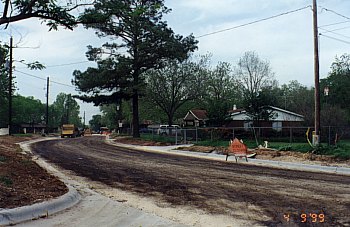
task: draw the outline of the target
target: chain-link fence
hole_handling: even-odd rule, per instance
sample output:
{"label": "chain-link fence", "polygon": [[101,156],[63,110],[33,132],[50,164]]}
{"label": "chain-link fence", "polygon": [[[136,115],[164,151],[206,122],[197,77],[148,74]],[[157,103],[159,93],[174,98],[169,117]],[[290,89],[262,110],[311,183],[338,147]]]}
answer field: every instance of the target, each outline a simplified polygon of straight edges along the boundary
{"label": "chain-link fence", "polygon": [[[220,127],[206,127],[204,128],[186,128],[169,131],[163,131],[158,128],[151,128],[140,131],[143,134],[154,140],[169,142],[176,144],[182,144],[195,143],[205,141],[228,141],[234,138],[242,139],[244,141],[254,141],[257,145],[262,144],[266,141],[272,142],[291,143],[307,143],[307,139],[312,140],[312,133],[314,129],[313,127],[251,127],[247,128],[243,127],[226,128]],[[350,127],[340,127],[326,126],[321,128],[320,132],[321,143],[333,144],[340,141],[350,140]]]}

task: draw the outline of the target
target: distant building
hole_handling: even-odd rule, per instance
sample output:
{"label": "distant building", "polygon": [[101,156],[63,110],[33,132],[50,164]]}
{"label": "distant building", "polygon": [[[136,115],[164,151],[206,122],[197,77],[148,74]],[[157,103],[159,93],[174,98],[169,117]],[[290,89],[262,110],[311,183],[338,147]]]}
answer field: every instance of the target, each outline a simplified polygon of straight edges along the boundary
{"label": "distant building", "polygon": [[[260,120],[260,127],[271,127],[277,131],[281,131],[283,127],[292,127],[301,126],[301,124],[304,120],[304,116],[293,112],[276,107],[268,106],[264,108],[266,108],[272,111],[270,119],[268,121],[264,120]],[[246,111],[242,109],[234,109],[229,111],[228,122],[225,127],[243,127],[247,129],[253,124],[252,117],[248,115]]]}
{"label": "distant building", "polygon": [[32,133],[43,133],[46,128],[46,125],[44,124],[21,124],[20,127],[20,133],[25,133],[23,134]]}
{"label": "distant building", "polygon": [[185,117],[183,119],[185,128],[186,127],[205,127],[207,122],[210,119],[207,117],[207,113],[206,110],[202,110],[194,109],[189,111],[188,111]]}

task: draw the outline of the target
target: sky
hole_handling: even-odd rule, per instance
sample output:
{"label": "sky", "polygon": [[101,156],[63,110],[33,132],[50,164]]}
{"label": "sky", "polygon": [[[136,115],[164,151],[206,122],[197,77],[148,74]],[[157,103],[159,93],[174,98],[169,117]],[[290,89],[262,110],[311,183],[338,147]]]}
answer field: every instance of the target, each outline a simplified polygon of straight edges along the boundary
{"label": "sky", "polygon": [[[228,62],[235,66],[242,55],[247,51],[255,51],[261,59],[269,61],[271,67],[280,85],[285,84],[292,80],[296,80],[305,86],[313,86],[314,82],[313,49],[313,41],[312,0],[285,0],[281,1],[271,0],[165,0],[165,5],[173,10],[163,18],[176,33],[186,36],[192,34],[199,40],[198,49],[195,54],[201,55],[211,53],[213,67],[220,61]],[[32,96],[46,103],[46,78],[50,77],[49,103],[52,103],[60,92],[78,94],[71,82],[73,78],[72,74],[75,69],[83,71],[90,67],[94,67],[95,63],[87,61],[85,54],[88,45],[98,47],[110,39],[101,39],[96,36],[93,30],[87,30],[80,26],[72,31],[61,28],[57,31],[50,31],[39,19],[30,19],[13,23],[5,30],[1,26],[0,39],[1,43],[8,43],[12,34],[16,47],[13,52],[16,69],[15,73],[18,93],[24,96]],[[350,44],[350,0],[318,0],[318,20],[319,30],[320,78],[325,78],[330,70],[330,66],[336,57],[349,52]],[[99,109],[88,103],[83,103],[77,100],[81,107],[81,117],[86,112],[86,123],[90,120],[93,114],[99,114]],[[19,60],[29,62],[38,61],[47,67],[41,71],[29,71]],[[264,20],[274,16],[278,16],[271,19]]]}

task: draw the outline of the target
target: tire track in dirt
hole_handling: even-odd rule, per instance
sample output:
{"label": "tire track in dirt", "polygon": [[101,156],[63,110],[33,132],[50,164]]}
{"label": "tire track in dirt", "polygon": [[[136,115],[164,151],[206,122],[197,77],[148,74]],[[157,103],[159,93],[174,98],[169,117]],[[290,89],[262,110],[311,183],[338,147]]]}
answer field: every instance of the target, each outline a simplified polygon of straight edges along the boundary
{"label": "tire track in dirt", "polygon": [[138,193],[144,196],[152,196],[165,201],[175,206],[192,206],[213,214],[225,214],[240,219],[253,219],[257,224],[271,226],[285,225],[284,213],[289,213],[295,220],[291,222],[297,226],[318,226],[309,218],[307,224],[300,223],[300,212],[318,213],[322,210],[326,217],[326,224],[336,226],[350,226],[350,177],[323,173],[296,171],[216,161],[166,154],[139,151],[112,146],[104,143],[103,137],[86,137],[81,138],[39,142],[33,146],[33,151],[50,161],[81,176],[104,183],[110,186]]}

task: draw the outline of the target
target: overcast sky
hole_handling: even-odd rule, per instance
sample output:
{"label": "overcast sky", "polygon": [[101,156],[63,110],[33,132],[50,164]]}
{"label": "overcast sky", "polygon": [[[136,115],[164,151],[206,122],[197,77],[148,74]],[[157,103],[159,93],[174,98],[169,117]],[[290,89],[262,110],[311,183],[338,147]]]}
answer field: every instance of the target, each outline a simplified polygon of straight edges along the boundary
{"label": "overcast sky", "polygon": [[[192,33],[198,38],[199,42],[198,54],[213,53],[213,66],[219,61],[224,61],[236,65],[239,58],[247,51],[255,51],[261,59],[268,60],[280,84],[287,83],[291,80],[297,80],[304,85],[313,86],[314,81],[313,72],[313,50],[312,11],[310,7],[278,17],[234,29],[230,29],[238,26],[313,5],[311,0],[171,0],[166,0],[165,5],[172,9],[171,13],[165,16],[169,26],[177,33],[186,36]],[[50,76],[50,104],[54,101],[57,94],[61,92],[77,94],[75,88],[71,85],[72,73],[75,69],[84,70],[88,67],[94,66],[94,63],[88,62],[85,55],[87,45],[99,46],[106,41],[98,39],[93,30],[85,30],[81,26],[72,31],[61,28],[57,31],[49,32],[47,27],[35,18],[29,20],[13,23],[5,30],[1,29],[0,40],[7,43],[11,34],[14,39],[14,43],[21,47],[14,49],[14,60],[39,61],[48,67],[43,71],[31,71],[27,69],[19,62],[15,62],[16,70],[15,75],[19,94],[26,96],[32,96],[45,102],[46,77]],[[325,78],[335,57],[349,52],[350,42],[350,0],[318,0],[319,21],[320,43],[320,77]],[[86,110],[87,123],[93,114],[97,114],[99,110],[91,104],[78,103],[81,105],[81,116]],[[202,36],[225,29],[231,30],[210,35]],[[33,77],[22,73],[27,73],[37,77]]]}

